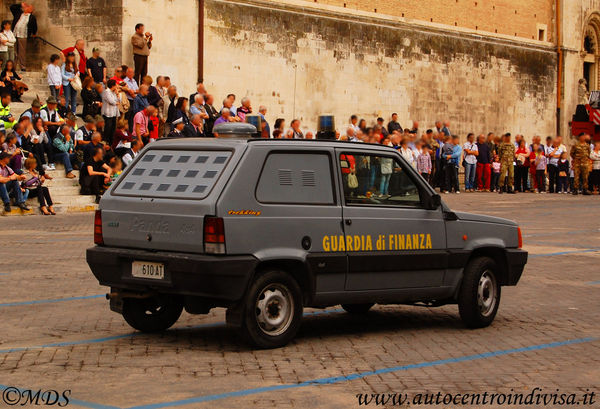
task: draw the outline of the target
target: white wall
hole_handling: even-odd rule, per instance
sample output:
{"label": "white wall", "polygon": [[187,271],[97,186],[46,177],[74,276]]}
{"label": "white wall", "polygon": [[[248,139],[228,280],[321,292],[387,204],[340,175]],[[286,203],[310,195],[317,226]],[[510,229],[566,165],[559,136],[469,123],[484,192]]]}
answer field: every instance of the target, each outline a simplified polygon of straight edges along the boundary
{"label": "white wall", "polygon": [[149,59],[149,73],[154,79],[159,75],[169,75],[173,84],[177,85],[180,96],[187,96],[195,91],[197,79],[198,53],[198,0],[123,0],[123,63],[133,67],[133,58],[131,40],[136,23],[144,23],[146,31],[152,32],[154,38],[153,45]]}

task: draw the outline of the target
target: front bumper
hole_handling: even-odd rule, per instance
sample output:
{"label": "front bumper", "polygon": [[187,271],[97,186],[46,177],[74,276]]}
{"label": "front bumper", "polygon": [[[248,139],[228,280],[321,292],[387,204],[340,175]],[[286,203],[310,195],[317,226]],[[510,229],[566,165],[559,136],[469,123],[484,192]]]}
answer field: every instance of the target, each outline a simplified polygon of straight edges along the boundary
{"label": "front bumper", "polygon": [[[164,252],[154,252],[142,250],[98,247],[87,249],[86,258],[91,270],[101,285],[109,286],[114,288],[139,292],[152,292],[170,294],[186,295],[230,302],[234,302],[241,299],[258,262],[253,256],[219,256]],[[138,278],[131,276],[131,266],[133,261],[144,261],[165,263],[165,277],[161,280]]]}
{"label": "front bumper", "polygon": [[528,258],[528,252],[520,249],[507,249],[506,253],[508,268],[508,279],[506,285],[513,286],[517,284],[523,272],[526,263]]}

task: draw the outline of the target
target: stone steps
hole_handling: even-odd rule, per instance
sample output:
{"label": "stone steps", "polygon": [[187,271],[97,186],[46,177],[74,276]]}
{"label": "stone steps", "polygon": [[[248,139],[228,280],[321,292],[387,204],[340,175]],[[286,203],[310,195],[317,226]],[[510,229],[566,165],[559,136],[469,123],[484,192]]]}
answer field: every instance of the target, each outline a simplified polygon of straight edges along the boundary
{"label": "stone steps", "polygon": [[[54,207],[57,213],[86,212],[95,210],[99,207],[95,203],[95,197],[88,195],[79,195],[80,187],[78,181],[79,174],[78,171],[72,171],[77,177],[73,179],[66,178],[63,164],[56,164],[56,170],[46,172],[54,178],[44,184],[49,188],[50,194],[54,203]],[[13,206],[10,213],[2,213],[6,216],[12,216],[33,215],[40,214],[38,209],[39,205],[36,198],[28,198],[27,205],[32,209],[26,212],[22,211],[18,208]]]}

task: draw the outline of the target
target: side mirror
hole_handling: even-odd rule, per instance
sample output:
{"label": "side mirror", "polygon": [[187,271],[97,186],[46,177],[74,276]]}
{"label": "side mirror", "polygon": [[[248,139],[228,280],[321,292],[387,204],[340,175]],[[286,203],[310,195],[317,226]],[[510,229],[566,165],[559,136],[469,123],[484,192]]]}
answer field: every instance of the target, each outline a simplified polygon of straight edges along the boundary
{"label": "side mirror", "polygon": [[435,193],[430,198],[430,210],[434,210],[438,209],[441,205],[441,197],[439,194]]}

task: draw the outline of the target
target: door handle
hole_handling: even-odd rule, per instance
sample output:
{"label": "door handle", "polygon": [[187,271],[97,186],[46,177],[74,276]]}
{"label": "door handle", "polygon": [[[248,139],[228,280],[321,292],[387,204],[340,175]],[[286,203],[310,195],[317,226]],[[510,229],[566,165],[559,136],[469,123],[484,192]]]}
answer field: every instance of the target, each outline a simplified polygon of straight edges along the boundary
{"label": "door handle", "polygon": [[350,219],[346,219],[345,222],[345,224],[349,226],[352,225],[352,220]]}

